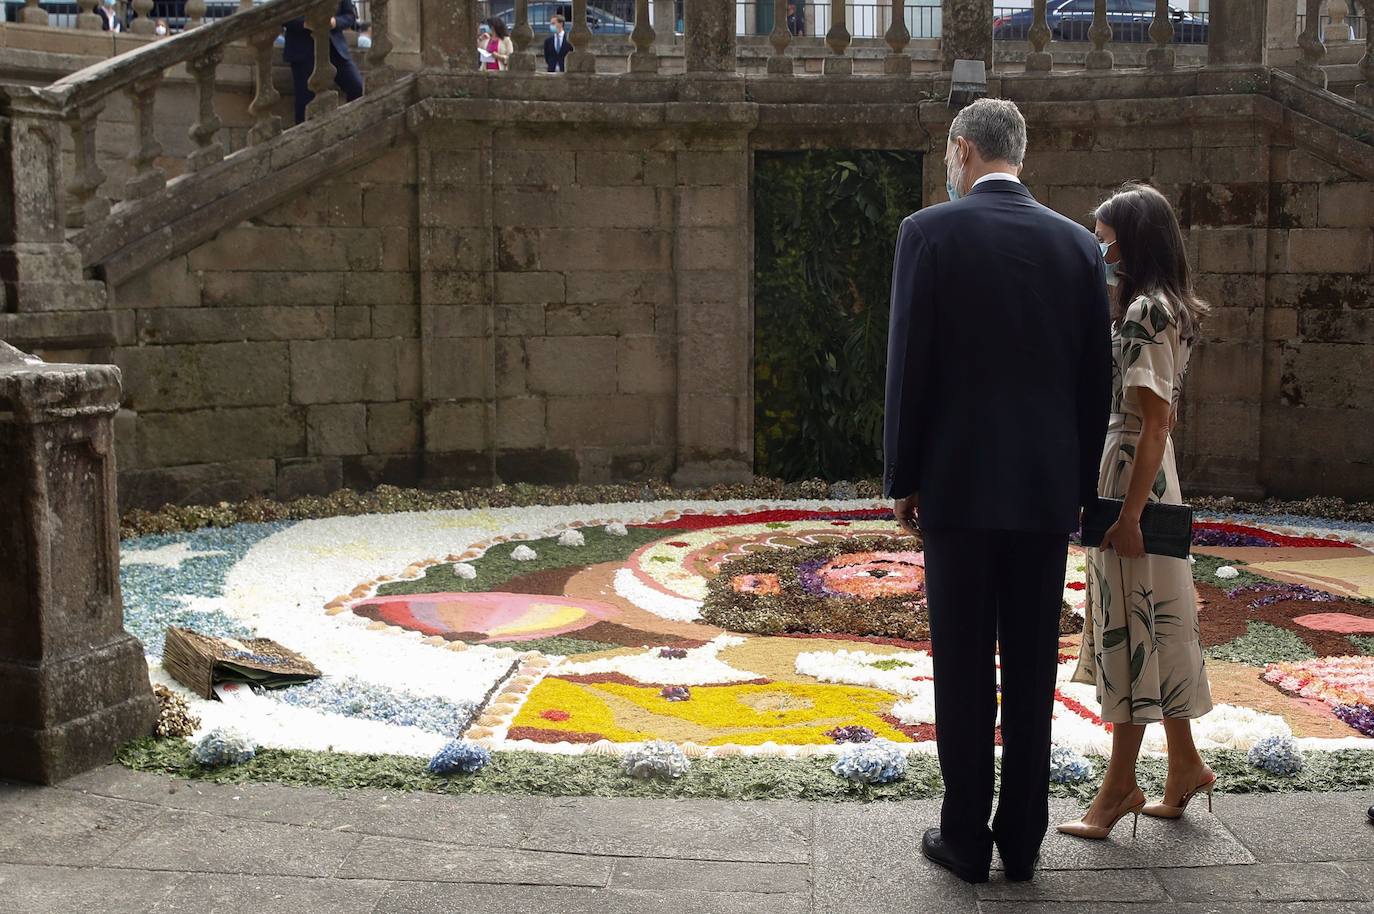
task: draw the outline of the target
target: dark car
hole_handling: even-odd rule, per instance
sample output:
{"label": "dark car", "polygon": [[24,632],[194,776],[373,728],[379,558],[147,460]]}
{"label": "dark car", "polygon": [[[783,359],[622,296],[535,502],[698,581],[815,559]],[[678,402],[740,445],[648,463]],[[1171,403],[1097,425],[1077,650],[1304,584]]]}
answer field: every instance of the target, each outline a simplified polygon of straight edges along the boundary
{"label": "dark car", "polygon": [[[1112,42],[1150,42],[1149,29],[1154,17],[1155,0],[1107,0],[1107,19],[1112,31]],[[1046,20],[1054,40],[1088,41],[1093,17],[1094,0],[1048,0],[1046,10]],[[1208,24],[1206,20],[1171,7],[1170,16],[1173,26],[1175,43],[1206,44],[1208,36]],[[1033,10],[1025,10],[996,18],[994,22],[994,37],[999,39],[1026,40],[1034,18]]]}
{"label": "dark car", "polygon": [[[528,5],[528,20],[536,35],[536,39],[542,43],[542,35],[547,33],[547,25],[554,14],[563,15],[570,35],[572,30],[572,9],[569,3],[535,2]],[[633,30],[633,23],[602,9],[589,4],[586,9],[586,19],[588,28],[595,33],[608,34],[627,34]],[[494,15],[499,18],[510,28],[515,28],[515,12],[513,8],[508,8]]]}

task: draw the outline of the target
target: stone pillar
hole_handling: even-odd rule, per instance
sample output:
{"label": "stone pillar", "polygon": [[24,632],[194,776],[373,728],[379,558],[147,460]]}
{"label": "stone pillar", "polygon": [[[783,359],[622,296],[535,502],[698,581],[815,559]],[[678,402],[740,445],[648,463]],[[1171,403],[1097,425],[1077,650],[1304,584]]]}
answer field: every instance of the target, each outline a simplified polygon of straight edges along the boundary
{"label": "stone pillar", "polygon": [[478,57],[476,46],[477,21],[475,0],[420,0],[421,61],[424,66],[451,69],[467,72],[477,71]]}
{"label": "stone pillar", "polygon": [[[1228,0],[1211,5],[1208,39],[1208,65],[1260,66],[1264,61],[1266,17],[1266,0]],[[1296,23],[1296,12],[1292,19]]]}
{"label": "stone pillar", "polygon": [[1272,67],[1289,67],[1296,63],[1299,56],[1297,22],[1298,0],[1268,0],[1267,7],[1265,50],[1265,64]]}
{"label": "stone pillar", "polygon": [[29,86],[0,87],[0,285],[0,310],[32,311],[95,310],[105,306],[105,291],[102,283],[85,281],[80,254],[66,239],[66,212],[62,160],[62,138],[66,113]]}
{"label": "stone pillar", "polygon": [[686,70],[690,73],[733,73],[736,68],[736,8],[733,0],[687,0],[684,6],[684,33]]}
{"label": "stone pillar", "polygon": [[670,47],[674,45],[676,40],[676,10],[674,0],[652,0],[653,10],[653,22],[656,37],[654,42],[661,47]]}
{"label": "stone pillar", "polygon": [[120,399],[120,374],[114,366],[47,364],[0,342],[0,505],[0,535],[6,547],[0,550],[0,776],[50,784],[110,761],[121,743],[150,733],[157,713],[142,647],[123,627],[119,577],[113,421]]}
{"label": "stone pillar", "polygon": [[942,69],[946,71],[952,70],[954,59],[982,60],[989,71],[993,70],[993,41],[992,36],[993,0],[942,0],[942,31],[941,35]]}

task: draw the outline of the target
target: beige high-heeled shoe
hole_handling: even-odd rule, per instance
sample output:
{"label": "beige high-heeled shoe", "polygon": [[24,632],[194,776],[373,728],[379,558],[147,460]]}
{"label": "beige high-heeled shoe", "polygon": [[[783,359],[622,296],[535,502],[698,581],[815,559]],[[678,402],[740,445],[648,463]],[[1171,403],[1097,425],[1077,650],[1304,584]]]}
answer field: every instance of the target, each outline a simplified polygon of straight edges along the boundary
{"label": "beige high-heeled shoe", "polygon": [[1143,814],[1157,818],[1174,819],[1181,818],[1191,799],[1199,793],[1206,793],[1209,813],[1212,811],[1212,796],[1217,777],[1215,773],[1211,773],[1210,779],[1192,789],[1183,795],[1180,806],[1175,807],[1162,802],[1147,804],[1142,810]]}
{"label": "beige high-heeled shoe", "polygon": [[1119,809],[1114,819],[1106,826],[1089,825],[1081,820],[1063,823],[1057,826],[1057,831],[1070,836],[1093,840],[1106,840],[1116,824],[1127,814],[1134,814],[1132,833],[1133,839],[1137,832],[1139,815],[1146,805],[1144,793],[1137,787],[1130,797],[1140,794],[1140,802],[1132,803]]}

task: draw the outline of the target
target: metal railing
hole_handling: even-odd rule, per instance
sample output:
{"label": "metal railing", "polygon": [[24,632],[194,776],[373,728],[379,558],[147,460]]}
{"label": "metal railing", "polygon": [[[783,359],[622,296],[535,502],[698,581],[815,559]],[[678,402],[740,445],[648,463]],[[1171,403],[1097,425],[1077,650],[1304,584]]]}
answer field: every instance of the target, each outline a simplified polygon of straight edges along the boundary
{"label": "metal railing", "polygon": [[[1366,36],[1366,18],[1360,15],[1350,14],[1345,17],[1345,22],[1349,25],[1350,38],[1354,40],[1364,40]],[[1326,28],[1332,23],[1332,16],[1323,13],[1319,18],[1319,37],[1324,36]],[[1300,35],[1305,29],[1307,18],[1305,12],[1299,12],[1297,16],[1297,31]]]}
{"label": "metal railing", "polygon": [[[891,22],[891,0],[850,0],[846,6],[845,24],[852,39],[882,39]],[[736,0],[736,31],[739,36],[753,35],[766,36],[774,29],[774,0]],[[826,0],[794,3],[795,17],[801,28],[791,25],[789,31],[796,37],[824,38],[831,27],[831,3]],[[907,5],[904,9],[904,19],[912,40],[939,38],[941,31],[941,6]]]}

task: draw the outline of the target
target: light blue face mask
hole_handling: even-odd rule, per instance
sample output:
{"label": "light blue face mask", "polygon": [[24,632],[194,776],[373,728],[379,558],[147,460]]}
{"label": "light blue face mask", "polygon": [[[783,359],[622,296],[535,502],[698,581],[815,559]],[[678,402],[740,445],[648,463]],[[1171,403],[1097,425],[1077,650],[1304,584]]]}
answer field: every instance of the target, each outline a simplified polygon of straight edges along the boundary
{"label": "light blue face mask", "polygon": [[558,32],[558,28],[556,23],[551,22],[549,25],[549,31],[556,34]]}
{"label": "light blue face mask", "polygon": [[1117,269],[1120,262],[1106,262],[1105,259],[1108,251],[1111,246],[1117,242],[1114,241],[1109,243],[1099,241],[1099,249],[1104,261],[1106,280],[1107,285],[1114,286],[1118,285]]}
{"label": "light blue face mask", "polygon": [[950,200],[953,201],[960,199],[963,195],[959,186],[962,182],[963,173],[963,166],[958,165],[951,167],[947,165],[947,174],[946,189]]}

